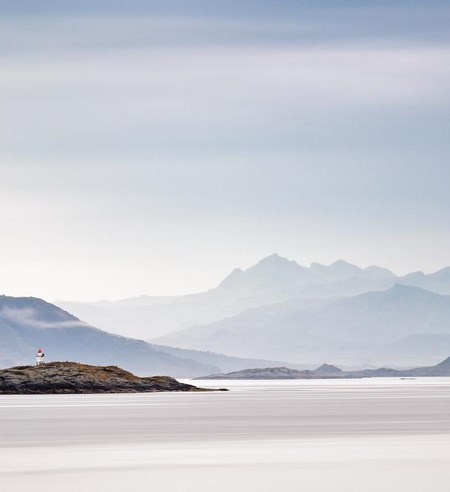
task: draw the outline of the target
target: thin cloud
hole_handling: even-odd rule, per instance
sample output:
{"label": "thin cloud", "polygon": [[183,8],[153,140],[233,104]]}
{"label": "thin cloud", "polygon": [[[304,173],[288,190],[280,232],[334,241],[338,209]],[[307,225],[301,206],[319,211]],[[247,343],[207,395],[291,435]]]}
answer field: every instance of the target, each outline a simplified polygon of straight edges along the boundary
{"label": "thin cloud", "polygon": [[0,310],[0,318],[36,328],[52,328],[83,327],[87,326],[87,324],[81,321],[72,320],[68,321],[59,321],[49,322],[38,319],[39,315],[33,308],[4,308]]}

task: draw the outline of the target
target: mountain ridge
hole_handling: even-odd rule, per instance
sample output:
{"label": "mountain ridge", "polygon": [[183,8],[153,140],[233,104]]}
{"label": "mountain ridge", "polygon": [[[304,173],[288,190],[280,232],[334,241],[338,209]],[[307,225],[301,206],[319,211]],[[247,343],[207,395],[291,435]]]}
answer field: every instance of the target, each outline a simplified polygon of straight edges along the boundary
{"label": "mountain ridge", "polygon": [[[37,347],[44,347],[47,360],[58,359],[75,360],[89,364],[120,365],[139,374],[163,373],[186,377],[198,375],[209,369],[213,371],[248,367],[261,361],[246,359],[231,358],[222,354],[206,353],[161,347],[141,340],[112,334],[82,322],[70,313],[41,299],[32,297],[22,297],[0,296],[0,366],[25,365],[33,360]],[[276,364],[266,359],[265,363]]]}
{"label": "mountain ridge", "polygon": [[383,346],[414,334],[450,334],[450,297],[430,292],[420,288],[398,284],[385,291],[369,292],[308,307],[301,306],[297,309],[294,302],[282,303],[272,306],[272,312],[267,313],[267,308],[259,308],[213,323],[185,329],[154,341],[185,348],[216,351],[220,349],[227,354],[240,357],[267,358],[270,351],[272,359],[313,363],[322,358],[335,358],[348,366],[362,361],[355,355],[359,353],[369,361],[376,362],[375,356],[382,351]]}
{"label": "mountain ridge", "polygon": [[396,283],[414,286],[442,294],[450,294],[450,282],[449,267],[445,267],[431,274],[420,273],[397,276],[387,268],[371,265],[363,268],[341,259],[327,265],[313,262],[308,268],[277,254],[272,254],[246,269],[236,268],[214,288],[204,292],[179,296],[144,296],[116,301],[105,301],[94,303],[80,303],[57,301],[57,305],[73,313],[90,324],[118,334],[145,339],[153,339],[185,328],[212,323],[238,314],[249,308],[254,308],[299,298],[333,298],[354,296],[365,292],[386,290]]}
{"label": "mountain ridge", "polygon": [[450,377],[450,357],[433,366],[425,366],[401,370],[383,367],[375,369],[368,369],[348,371],[344,371],[334,365],[330,365],[325,363],[316,369],[312,370],[297,370],[284,367],[266,368],[256,368],[233,372],[225,374],[214,374],[197,378],[205,380],[245,380],[251,379],[256,380],[291,379],[354,379],[378,377]]}

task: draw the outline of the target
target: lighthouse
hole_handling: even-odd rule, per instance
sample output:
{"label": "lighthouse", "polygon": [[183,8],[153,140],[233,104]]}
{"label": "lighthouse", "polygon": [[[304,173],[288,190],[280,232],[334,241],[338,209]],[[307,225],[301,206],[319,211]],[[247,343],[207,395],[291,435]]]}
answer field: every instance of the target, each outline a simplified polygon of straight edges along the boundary
{"label": "lighthouse", "polygon": [[36,365],[40,365],[43,364],[44,360],[44,355],[45,355],[42,349],[40,348],[39,348],[36,353]]}

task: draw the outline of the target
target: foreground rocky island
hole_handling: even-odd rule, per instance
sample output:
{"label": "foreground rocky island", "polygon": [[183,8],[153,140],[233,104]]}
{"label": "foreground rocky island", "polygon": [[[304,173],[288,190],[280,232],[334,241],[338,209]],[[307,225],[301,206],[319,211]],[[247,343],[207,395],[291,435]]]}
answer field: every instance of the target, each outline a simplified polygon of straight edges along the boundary
{"label": "foreground rocky island", "polygon": [[72,394],[107,393],[128,393],[178,391],[192,392],[199,391],[214,391],[182,383],[171,377],[165,376],[139,377],[116,366],[95,366],[70,362],[52,362],[36,366],[21,366],[0,370],[0,394]]}
{"label": "foreground rocky island", "polygon": [[222,374],[215,374],[196,379],[226,380],[241,379],[243,380],[248,379],[272,380],[279,379],[350,379],[380,377],[450,377],[450,356],[448,358],[436,365],[402,370],[387,368],[369,369],[350,371],[344,371],[337,367],[332,365],[324,364],[314,370],[299,370],[283,367],[275,367],[248,369]]}

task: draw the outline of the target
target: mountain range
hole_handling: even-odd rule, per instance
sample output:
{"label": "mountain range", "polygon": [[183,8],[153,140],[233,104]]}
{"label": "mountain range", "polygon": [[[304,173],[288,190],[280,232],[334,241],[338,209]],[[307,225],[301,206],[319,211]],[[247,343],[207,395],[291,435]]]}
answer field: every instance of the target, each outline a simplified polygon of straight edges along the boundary
{"label": "mountain range", "polygon": [[[267,366],[273,366],[272,361],[284,361],[282,365],[301,367],[331,360],[346,367],[368,367],[387,363],[397,367],[436,362],[450,353],[450,267],[431,274],[416,272],[400,277],[386,268],[375,266],[364,268],[340,260],[328,265],[314,263],[306,267],[275,254],[263,259],[247,270],[235,269],[216,288],[196,294],[163,297],[143,296],[117,301],[100,301],[95,303],[59,302],[58,306],[70,318],[57,321],[59,329],[72,323],[70,336],[64,332],[64,339],[71,336],[83,339],[92,339],[101,346],[107,347],[110,354],[118,353],[134,365],[122,364],[125,368],[138,372],[168,367],[164,361],[170,361],[172,375],[194,375],[215,372],[202,370],[200,366],[206,365],[228,371],[256,367],[252,360],[268,361]],[[37,329],[37,320],[33,318],[25,329]],[[16,314],[6,309],[8,324]],[[43,337],[44,326],[30,346]],[[161,362],[149,367],[148,357]],[[61,342],[60,351],[68,350],[66,342]],[[9,337],[17,341],[21,338],[10,332]],[[102,337],[113,337],[103,344]],[[83,354],[86,358],[90,352],[86,348]],[[29,347],[23,354],[29,357]],[[8,355],[0,353],[5,361]],[[30,322],[26,315],[22,321]],[[133,356],[135,350],[141,355]]]}
{"label": "mountain range", "polygon": [[71,314],[41,299],[29,297],[23,298],[0,296],[0,367],[34,364],[34,353],[38,347],[43,347],[47,361],[63,361],[67,360],[96,365],[118,365],[142,375],[167,374],[184,377],[197,376],[209,371],[220,371],[239,370],[261,364],[279,364],[264,360],[248,360],[229,357],[219,354],[160,347],[141,340],[111,334],[84,323]]}
{"label": "mountain range", "polygon": [[261,260],[255,265],[245,270],[237,268],[215,288],[205,292],[180,296],[164,297],[144,296],[116,301],[103,301],[88,303],[65,301],[55,301],[58,306],[73,313],[78,317],[99,328],[122,335],[146,339],[153,339],[184,328],[211,323],[239,314],[247,309],[301,298],[306,300],[335,298],[353,296],[366,292],[387,290],[395,284],[415,286],[441,294],[450,294],[450,267],[428,275],[418,272],[399,277],[386,268],[371,266],[364,268],[339,260],[328,266],[313,262],[309,267],[302,266],[295,262],[275,254]]}
{"label": "mountain range", "polygon": [[[221,351],[234,356],[266,358],[270,353],[272,359],[299,361],[311,364],[321,360],[331,360],[343,364],[357,366],[390,362],[400,365],[407,365],[435,359],[450,351],[450,296],[445,296],[414,287],[397,284],[385,291],[369,292],[351,297],[325,301],[310,305],[295,300],[247,310],[235,316],[209,324],[188,328],[158,339],[159,343],[206,350]],[[415,336],[435,348],[424,355],[420,345],[412,343]]]}

